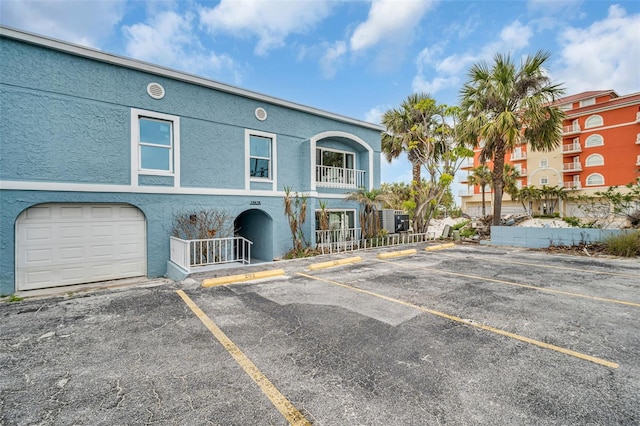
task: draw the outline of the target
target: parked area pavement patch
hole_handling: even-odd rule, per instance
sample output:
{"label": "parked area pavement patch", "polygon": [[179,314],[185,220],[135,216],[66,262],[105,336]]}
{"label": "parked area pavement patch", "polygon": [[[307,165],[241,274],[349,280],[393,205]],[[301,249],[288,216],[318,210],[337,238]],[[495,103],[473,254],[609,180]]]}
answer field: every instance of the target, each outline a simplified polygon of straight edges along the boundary
{"label": "parked area pavement patch", "polygon": [[[358,251],[361,260],[314,270],[309,265],[354,257],[343,255],[274,263],[286,274],[267,279],[203,288],[201,282],[214,276],[197,276],[187,283],[105,290],[80,296],[39,299],[0,305],[0,364],[0,424],[178,424],[271,425],[298,424],[345,425],[502,424],[506,425],[603,424],[637,424],[640,419],[640,341],[636,328],[640,317],[640,263],[635,259],[589,259],[518,249],[458,245],[434,252],[416,244],[416,251],[402,256],[378,256],[393,250]],[[228,272],[250,274],[259,269],[252,268]]]}

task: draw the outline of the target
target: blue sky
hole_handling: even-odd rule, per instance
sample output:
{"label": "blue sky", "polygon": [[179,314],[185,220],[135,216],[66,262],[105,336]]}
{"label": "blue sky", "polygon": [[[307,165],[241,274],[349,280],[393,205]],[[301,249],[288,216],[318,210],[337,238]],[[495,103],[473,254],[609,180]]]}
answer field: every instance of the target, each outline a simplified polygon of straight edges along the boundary
{"label": "blue sky", "polygon": [[[177,69],[243,88],[371,122],[378,122],[382,112],[397,106],[412,92],[428,92],[440,103],[457,104],[459,90],[471,65],[482,60],[490,61],[496,53],[509,53],[517,59],[542,49],[552,52],[548,72],[555,81],[564,84],[567,95],[587,90],[614,89],[620,95],[640,91],[640,1],[589,1],[539,0],[517,1],[437,1],[381,0],[374,1],[270,0],[175,1],[79,0],[0,0],[0,24]],[[410,167],[405,158],[388,164],[383,159],[382,180],[410,182]]]}

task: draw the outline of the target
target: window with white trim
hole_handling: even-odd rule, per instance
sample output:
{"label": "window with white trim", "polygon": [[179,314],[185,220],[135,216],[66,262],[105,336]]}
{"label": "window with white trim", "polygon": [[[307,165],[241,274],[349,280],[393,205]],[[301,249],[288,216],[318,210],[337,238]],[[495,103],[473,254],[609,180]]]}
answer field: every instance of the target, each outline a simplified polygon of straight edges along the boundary
{"label": "window with white trim", "polygon": [[271,173],[272,151],[272,138],[254,135],[250,135],[250,178],[259,178],[270,179],[272,175]]}
{"label": "window with white trim", "polygon": [[585,120],[585,128],[589,128],[601,126],[603,125],[603,118],[599,115],[592,115]]}
{"label": "window with white trim", "polygon": [[316,182],[320,183],[333,184],[356,185],[355,162],[355,153],[351,152],[333,149],[318,147],[316,150]]}
{"label": "window with white trim", "polygon": [[540,178],[540,184],[543,185],[548,185],[549,183],[549,179],[547,175],[542,175]]}
{"label": "window with white trim", "polygon": [[585,165],[586,167],[595,166],[600,166],[604,165],[604,158],[602,155],[598,154],[592,154],[587,157],[585,161]]}
{"label": "window with white trim", "polygon": [[277,150],[277,139],[275,134],[260,131],[245,129],[245,162],[246,178],[245,185],[248,190],[251,181],[260,182],[271,182],[274,188],[276,184]]}
{"label": "window with white trim", "polygon": [[604,145],[604,140],[602,136],[598,134],[593,134],[588,137],[585,141],[585,147],[589,147],[602,146]]}
{"label": "window with white trim", "polygon": [[595,98],[589,98],[587,99],[582,100],[579,102],[579,106],[582,107],[593,105],[597,102],[596,101]]}
{"label": "window with white trim", "polygon": [[549,163],[548,164],[548,159],[541,159],[540,162],[540,167],[543,168],[547,168]]}
{"label": "window with white trim", "polygon": [[[176,176],[179,168],[180,117],[155,112],[136,109],[131,109],[131,117],[132,175],[153,175]],[[134,179],[134,184],[138,183]]]}
{"label": "window with white trim", "polygon": [[337,210],[331,209],[324,212],[327,215],[322,220],[322,210],[315,210],[315,217],[316,243],[325,243],[354,240],[359,238],[358,231],[355,227],[355,220],[356,214],[355,210]]}
{"label": "window with white trim", "polygon": [[594,173],[589,175],[586,179],[586,185],[589,186],[600,186],[604,185],[604,178],[601,174],[597,173]]}

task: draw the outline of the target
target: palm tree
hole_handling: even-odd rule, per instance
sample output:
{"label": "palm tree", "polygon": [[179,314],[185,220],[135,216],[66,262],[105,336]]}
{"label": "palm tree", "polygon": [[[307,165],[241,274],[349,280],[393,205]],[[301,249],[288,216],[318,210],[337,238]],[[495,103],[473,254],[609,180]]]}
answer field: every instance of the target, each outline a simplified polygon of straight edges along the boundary
{"label": "palm tree", "polygon": [[482,217],[486,216],[485,201],[485,186],[492,184],[492,174],[490,169],[484,164],[483,164],[472,169],[472,174],[470,174],[468,178],[468,182],[473,185],[479,185],[481,190],[482,198]]}
{"label": "palm tree", "polygon": [[385,112],[382,118],[382,123],[387,129],[382,135],[382,151],[387,161],[391,162],[405,152],[412,166],[412,181],[419,184],[421,180],[421,169],[424,156],[433,151],[432,140],[429,133],[434,125],[434,120],[437,110],[436,102],[427,94],[421,93],[409,95],[402,103],[399,108],[394,108]]}
{"label": "palm tree", "polygon": [[524,202],[531,201],[536,201],[541,199],[541,194],[539,190],[534,186],[525,186],[512,195],[512,199],[515,201],[520,201],[522,205],[525,212],[531,215],[531,211],[527,207]]}
{"label": "palm tree", "polygon": [[551,151],[561,143],[563,112],[551,103],[563,93],[561,85],[552,84],[543,67],[551,55],[547,52],[539,51],[532,57],[528,57],[517,67],[509,55],[496,54],[491,68],[484,62],[472,66],[469,72],[469,80],[463,87],[460,94],[464,120],[464,140],[473,147],[481,146],[480,159],[482,165],[492,159],[494,163],[492,178],[495,196],[493,224],[497,226],[500,222],[504,181],[504,165],[506,153],[513,150],[519,143],[527,143],[533,151]]}
{"label": "palm tree", "polygon": [[346,199],[348,200],[357,201],[361,206],[359,217],[362,230],[362,239],[374,238],[378,235],[380,226],[379,215],[378,213],[380,204],[383,200],[383,195],[380,190],[376,189],[369,191],[363,188],[362,188],[357,191],[349,193]]}

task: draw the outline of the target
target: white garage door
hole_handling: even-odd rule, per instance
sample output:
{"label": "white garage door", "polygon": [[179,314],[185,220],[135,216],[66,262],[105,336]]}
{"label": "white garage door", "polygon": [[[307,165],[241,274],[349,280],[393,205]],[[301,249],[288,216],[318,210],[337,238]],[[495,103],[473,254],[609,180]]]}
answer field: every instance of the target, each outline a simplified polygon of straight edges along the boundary
{"label": "white garage door", "polygon": [[109,204],[68,204],[45,204],[32,207],[23,212],[18,218],[16,226],[16,290],[28,290],[116,279],[146,275],[145,218],[141,211],[131,205]]}

